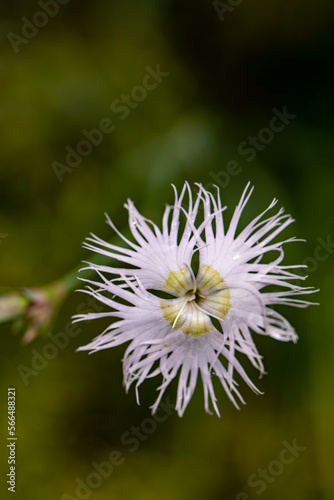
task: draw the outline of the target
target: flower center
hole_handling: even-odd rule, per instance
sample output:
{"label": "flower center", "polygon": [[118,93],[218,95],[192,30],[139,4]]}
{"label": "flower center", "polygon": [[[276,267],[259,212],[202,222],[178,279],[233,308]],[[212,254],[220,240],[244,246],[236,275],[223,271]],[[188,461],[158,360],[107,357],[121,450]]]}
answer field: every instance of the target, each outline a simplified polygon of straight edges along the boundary
{"label": "flower center", "polygon": [[162,289],[176,297],[172,299],[165,299],[161,300],[160,304],[162,308],[164,317],[171,325],[174,330],[180,329],[187,334],[191,334],[195,337],[213,330],[214,328],[211,317],[223,322],[231,306],[229,289],[220,274],[210,266],[206,265],[201,265],[195,278],[190,268],[184,267],[177,271],[170,272],[166,281]]}

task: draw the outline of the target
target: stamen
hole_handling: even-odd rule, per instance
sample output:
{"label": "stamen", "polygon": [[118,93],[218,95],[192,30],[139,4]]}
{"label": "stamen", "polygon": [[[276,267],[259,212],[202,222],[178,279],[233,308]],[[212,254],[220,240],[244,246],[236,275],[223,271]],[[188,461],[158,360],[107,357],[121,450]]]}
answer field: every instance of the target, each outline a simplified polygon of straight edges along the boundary
{"label": "stamen", "polygon": [[184,303],[181,308],[176,317],[172,325],[172,328],[175,328],[175,326],[180,316],[183,312],[186,306],[187,306],[187,302],[184,302]]}
{"label": "stamen", "polygon": [[173,329],[177,329],[181,328],[183,332],[197,336],[215,329],[212,320],[214,319],[221,323],[225,318],[231,306],[229,288],[225,283],[220,274],[210,266],[202,264],[196,277],[193,270],[187,263],[183,268],[170,273],[163,287],[178,297],[174,299],[167,299],[160,302],[163,312],[164,319],[169,322]]}
{"label": "stamen", "polygon": [[192,269],[191,266],[186,263],[185,265],[188,269],[193,283],[193,291],[195,295],[197,291],[197,285],[196,278]]}

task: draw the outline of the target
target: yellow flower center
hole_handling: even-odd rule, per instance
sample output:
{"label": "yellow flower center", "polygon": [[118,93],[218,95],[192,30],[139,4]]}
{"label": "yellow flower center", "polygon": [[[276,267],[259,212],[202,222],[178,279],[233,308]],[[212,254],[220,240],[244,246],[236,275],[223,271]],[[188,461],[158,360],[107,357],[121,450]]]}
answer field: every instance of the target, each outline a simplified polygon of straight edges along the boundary
{"label": "yellow flower center", "polygon": [[184,267],[177,271],[170,272],[166,281],[162,289],[176,297],[172,299],[165,299],[161,300],[160,304],[162,308],[164,317],[171,325],[173,329],[180,329],[187,334],[191,334],[195,337],[215,329],[210,317],[215,318],[221,321],[225,318],[231,306],[229,289],[220,274],[210,266],[206,265],[201,265],[195,279],[190,268]]}

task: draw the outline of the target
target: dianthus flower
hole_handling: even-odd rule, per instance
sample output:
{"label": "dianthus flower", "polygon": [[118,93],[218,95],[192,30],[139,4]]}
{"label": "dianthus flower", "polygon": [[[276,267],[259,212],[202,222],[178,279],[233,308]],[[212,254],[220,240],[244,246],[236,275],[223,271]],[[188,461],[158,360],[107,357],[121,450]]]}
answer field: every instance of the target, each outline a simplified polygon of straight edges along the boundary
{"label": "dianthus flower", "polygon": [[[293,271],[303,265],[281,266],[284,255],[282,246],[296,238],[276,242],[276,237],[294,220],[282,210],[271,216],[265,215],[276,205],[277,199],[242,230],[238,230],[239,221],[253,190],[248,184],[233,214],[228,229],[224,227],[223,213],[226,207],[222,207],[218,188],[215,196],[198,184],[197,199],[193,200],[191,188],[186,182],[179,196],[175,188],[175,204],[166,207],[162,221],[162,229],[139,213],[130,199],[125,206],[129,215],[129,225],[134,241],[122,236],[107,215],[107,222],[126,244],[119,246],[106,242],[94,235],[87,239],[85,248],[108,257],[120,266],[89,264],[99,276],[99,281],[84,280],[89,286],[84,290],[106,306],[106,312],[83,314],[75,317],[76,321],[109,317],[112,321],[106,330],[88,345],[78,349],[94,352],[128,342],[123,361],[124,381],[126,390],[135,382],[138,401],[138,387],[148,378],[162,376],[158,397],[152,408],[154,414],[166,388],[174,378],[179,377],[175,410],[182,416],[194,392],[199,374],[203,383],[205,411],[210,413],[210,399],[215,412],[219,415],[213,380],[218,379],[233,403],[238,407],[238,400],[244,403],[235,380],[235,371],[255,392],[259,392],[246,373],[241,363],[244,356],[263,374],[263,364],[253,339],[254,334],[269,336],[282,341],[297,341],[297,335],[288,321],[271,306],[278,305],[305,307],[311,303],[295,297],[314,292],[311,288],[298,286],[293,282],[305,279]],[[183,204],[187,193],[189,199],[186,209]]]}

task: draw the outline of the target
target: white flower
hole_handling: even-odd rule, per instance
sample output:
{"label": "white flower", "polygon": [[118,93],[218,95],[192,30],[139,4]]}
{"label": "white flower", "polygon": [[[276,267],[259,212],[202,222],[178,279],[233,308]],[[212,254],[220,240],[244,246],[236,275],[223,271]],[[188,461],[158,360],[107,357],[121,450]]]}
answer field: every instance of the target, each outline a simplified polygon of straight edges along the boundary
{"label": "white flower", "polygon": [[[129,214],[129,226],[135,242],[123,237],[107,216],[107,222],[125,242],[127,247],[117,246],[104,241],[94,235],[85,242],[86,248],[109,257],[124,267],[115,267],[90,264],[100,278],[99,282],[86,280],[90,286],[84,291],[106,305],[106,312],[77,315],[75,321],[106,317],[115,318],[104,332],[88,345],[78,349],[94,352],[129,342],[123,360],[124,380],[127,391],[135,380],[138,401],[138,388],[146,378],[162,375],[158,398],[152,408],[154,413],[166,388],[175,377],[179,376],[176,405],[176,409],[181,417],[193,394],[199,373],[203,383],[205,411],[209,412],[209,399],[219,416],[212,376],[220,381],[228,396],[238,408],[236,397],[244,403],[234,379],[234,370],[255,392],[259,392],[249,378],[238,359],[245,355],[260,372],[264,373],[263,363],[252,338],[252,333],[269,336],[279,340],[296,342],[297,336],[289,322],[270,306],[276,304],[306,307],[311,303],[294,297],[304,294],[313,293],[314,289],[297,286],[293,281],[306,278],[294,273],[293,269],[307,266],[282,266],[283,252],[282,245],[296,239],[274,242],[277,235],[294,220],[281,210],[266,219],[265,214],[275,206],[276,200],[241,231],[236,231],[240,218],[253,189],[247,186],[233,214],[229,227],[225,230],[219,189],[216,198],[199,184],[197,199],[193,201],[190,187],[186,182],[179,197],[175,189],[175,204],[165,208],[161,230],[152,222],[141,215],[130,200],[125,206]],[[263,262],[263,256],[270,251],[275,260]],[[187,210],[182,205],[187,192],[189,200]],[[271,285],[271,291],[262,290]]]}

